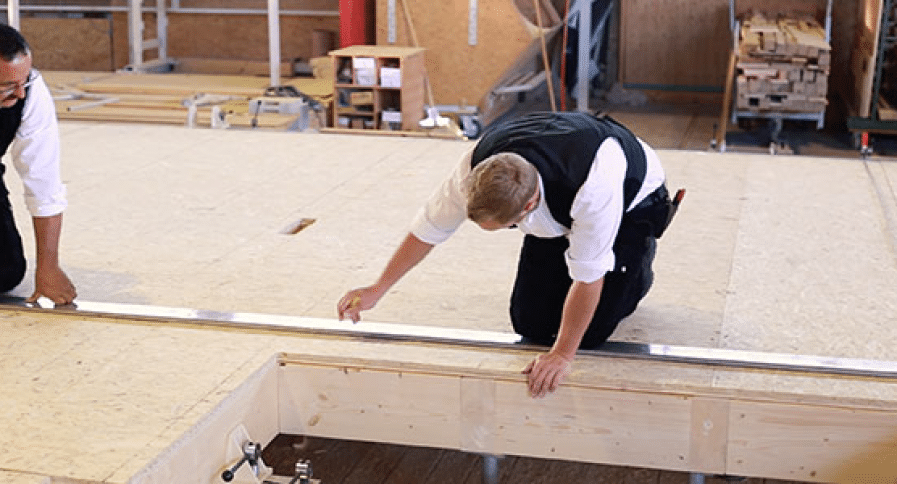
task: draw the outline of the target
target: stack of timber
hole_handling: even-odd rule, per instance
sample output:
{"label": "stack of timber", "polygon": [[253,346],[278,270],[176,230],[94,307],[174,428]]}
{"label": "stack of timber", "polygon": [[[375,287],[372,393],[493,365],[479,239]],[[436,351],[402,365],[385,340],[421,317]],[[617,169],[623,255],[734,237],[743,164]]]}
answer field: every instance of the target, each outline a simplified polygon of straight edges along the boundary
{"label": "stack of timber", "polygon": [[[254,114],[249,111],[253,99],[264,98],[270,81],[264,76],[209,75],[166,73],[157,74],[147,73],[42,71],[43,75],[54,98],[58,119],[66,120],[153,123],[206,127],[215,126],[280,129],[296,128],[300,114],[293,112],[263,112]],[[324,78],[295,78],[285,80],[282,85],[292,87],[327,108],[332,96],[332,81]],[[310,128],[319,127],[315,113],[309,109]],[[219,113],[216,119],[212,112]]]}
{"label": "stack of timber", "polygon": [[773,20],[760,13],[753,12],[742,20],[737,65],[737,109],[756,112],[817,113],[825,110],[827,103],[828,78],[831,70],[831,49],[823,29],[815,19],[779,17]]}

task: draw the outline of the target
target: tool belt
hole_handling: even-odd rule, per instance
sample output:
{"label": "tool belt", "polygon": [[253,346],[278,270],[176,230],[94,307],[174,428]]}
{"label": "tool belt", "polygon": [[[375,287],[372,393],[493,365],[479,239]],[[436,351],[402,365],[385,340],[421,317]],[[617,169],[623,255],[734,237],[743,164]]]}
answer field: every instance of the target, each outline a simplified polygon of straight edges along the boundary
{"label": "tool belt", "polygon": [[670,224],[685,194],[685,189],[679,189],[671,200],[666,185],[662,185],[650,194],[630,211],[625,214],[621,223],[620,236],[637,238],[650,236],[656,238],[661,237]]}

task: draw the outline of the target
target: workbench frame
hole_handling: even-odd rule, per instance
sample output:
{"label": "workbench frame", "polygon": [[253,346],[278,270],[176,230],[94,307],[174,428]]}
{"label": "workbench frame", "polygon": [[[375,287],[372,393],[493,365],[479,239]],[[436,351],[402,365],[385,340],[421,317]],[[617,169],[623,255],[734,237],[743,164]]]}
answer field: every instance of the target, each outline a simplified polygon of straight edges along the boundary
{"label": "workbench frame", "polygon": [[[529,399],[520,366],[544,348],[518,344],[514,334],[371,323],[344,324],[337,321],[169,308],[80,302],[77,311],[6,307],[25,315],[40,315],[61,325],[66,318],[76,325],[121,325],[139,341],[143,332],[166,332],[175,341],[183,331],[232,336],[234,343],[250,335],[279,335],[271,358],[165,450],[127,481],[136,484],[171,484],[172,476],[184,477],[177,482],[203,482],[234,463],[230,443],[235,429],[243,429],[255,441],[267,444],[280,433],[461,450],[484,455],[487,468],[498,465],[498,456],[512,455],[691,472],[693,482],[702,482],[704,473],[817,482],[839,482],[860,461],[865,477],[893,480],[897,475],[893,458],[897,433],[897,404],[848,398],[834,400],[821,394],[795,392],[787,385],[762,391],[735,391],[721,387],[688,384],[682,376],[695,372],[756,378],[755,370],[727,364],[741,358],[763,367],[772,355],[732,351],[723,359],[705,357],[721,350],[697,348],[650,347],[653,356],[628,354],[618,348],[639,346],[622,344],[579,354],[577,367],[588,374],[572,375],[557,393],[545,399]],[[821,388],[850,381],[894,385],[897,363],[825,358],[816,359],[817,368],[794,356],[792,367],[765,367],[765,371],[784,372],[780,377],[819,378]],[[667,374],[662,385],[631,377],[634,369]],[[879,467],[866,465],[867,454],[886,455]],[[854,375],[833,370],[865,366],[873,371]],[[677,361],[660,359],[664,353],[688,356]]]}

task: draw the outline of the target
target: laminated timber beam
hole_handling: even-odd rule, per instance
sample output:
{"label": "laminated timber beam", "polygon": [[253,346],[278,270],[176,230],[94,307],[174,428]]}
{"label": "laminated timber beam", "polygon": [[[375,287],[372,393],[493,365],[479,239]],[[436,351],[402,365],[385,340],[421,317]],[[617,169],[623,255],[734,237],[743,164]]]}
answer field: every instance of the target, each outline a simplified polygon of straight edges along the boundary
{"label": "laminated timber beam", "polygon": [[[541,400],[528,397],[521,369],[541,348],[515,344],[516,337],[508,334],[371,323],[355,325],[329,320],[140,306],[79,303],[77,310],[52,310],[22,307],[21,302],[7,299],[0,312],[0,325],[7,343],[4,367],[25,369],[6,372],[0,386],[4,395],[17,395],[9,412],[0,415],[9,433],[11,454],[0,456],[0,470],[97,482],[169,483],[198,482],[219,474],[230,463],[226,443],[236,427],[245,428],[254,439],[265,443],[282,433],[455,449],[490,455],[516,455],[692,472],[773,478],[812,482],[843,482],[844,466],[875,453],[893,452],[897,433],[894,363],[795,356],[787,366],[766,364],[785,355],[761,359],[735,350],[702,360],[702,349],[671,348],[679,357],[641,355],[626,343],[578,355],[572,375],[557,393]],[[42,414],[65,420],[69,428],[50,446],[41,438]],[[128,453],[82,456],[83,445],[95,432],[113,449],[126,449]],[[881,460],[881,469],[864,464],[865,475],[891,483],[897,476],[895,461]],[[66,452],[80,456],[79,467],[63,465]],[[56,382],[60,387],[36,391],[37,382]],[[19,450],[30,455],[51,457],[42,460],[15,455]],[[116,422],[129,422],[133,428],[116,429]],[[32,430],[16,434],[19,426]]]}

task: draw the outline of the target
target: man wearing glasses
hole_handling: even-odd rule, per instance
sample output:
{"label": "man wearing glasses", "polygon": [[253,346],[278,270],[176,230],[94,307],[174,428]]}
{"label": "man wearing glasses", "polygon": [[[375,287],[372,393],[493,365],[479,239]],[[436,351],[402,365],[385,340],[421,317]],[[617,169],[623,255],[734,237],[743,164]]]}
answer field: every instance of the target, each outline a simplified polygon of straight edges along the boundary
{"label": "man wearing glasses", "polygon": [[656,241],[668,226],[684,191],[671,200],[665,186],[665,174],[655,151],[615,120],[583,113],[531,113],[489,129],[418,213],[408,234],[374,285],[351,290],[337,303],[339,317],[358,321],[362,310],[371,309],[400,278],[426,257],[434,246],[448,239],[467,218],[486,231],[517,227],[525,234],[510,303],[510,317],[515,332],[529,342],[551,347],[549,351],[536,357],[523,371],[527,376],[530,394],[537,398],[555,390],[570,372],[571,364],[578,348],[593,348],[605,342],[623,318],[631,314],[652,285]]}
{"label": "man wearing glasses", "polygon": [[[5,155],[9,150],[13,164],[23,182],[26,205],[32,216],[36,250],[35,283],[34,291],[28,300],[33,302],[43,295],[58,305],[70,304],[76,296],[76,289],[60,266],[58,250],[62,223],[62,213],[67,206],[66,193],[60,174],[60,143],[54,105],[48,88],[38,72],[33,69],[30,48],[19,32],[6,25],[0,25],[0,155]],[[3,181],[4,165],[0,163],[0,293],[7,292],[16,287],[24,278],[26,264],[22,241],[14,221],[7,188]]]}

